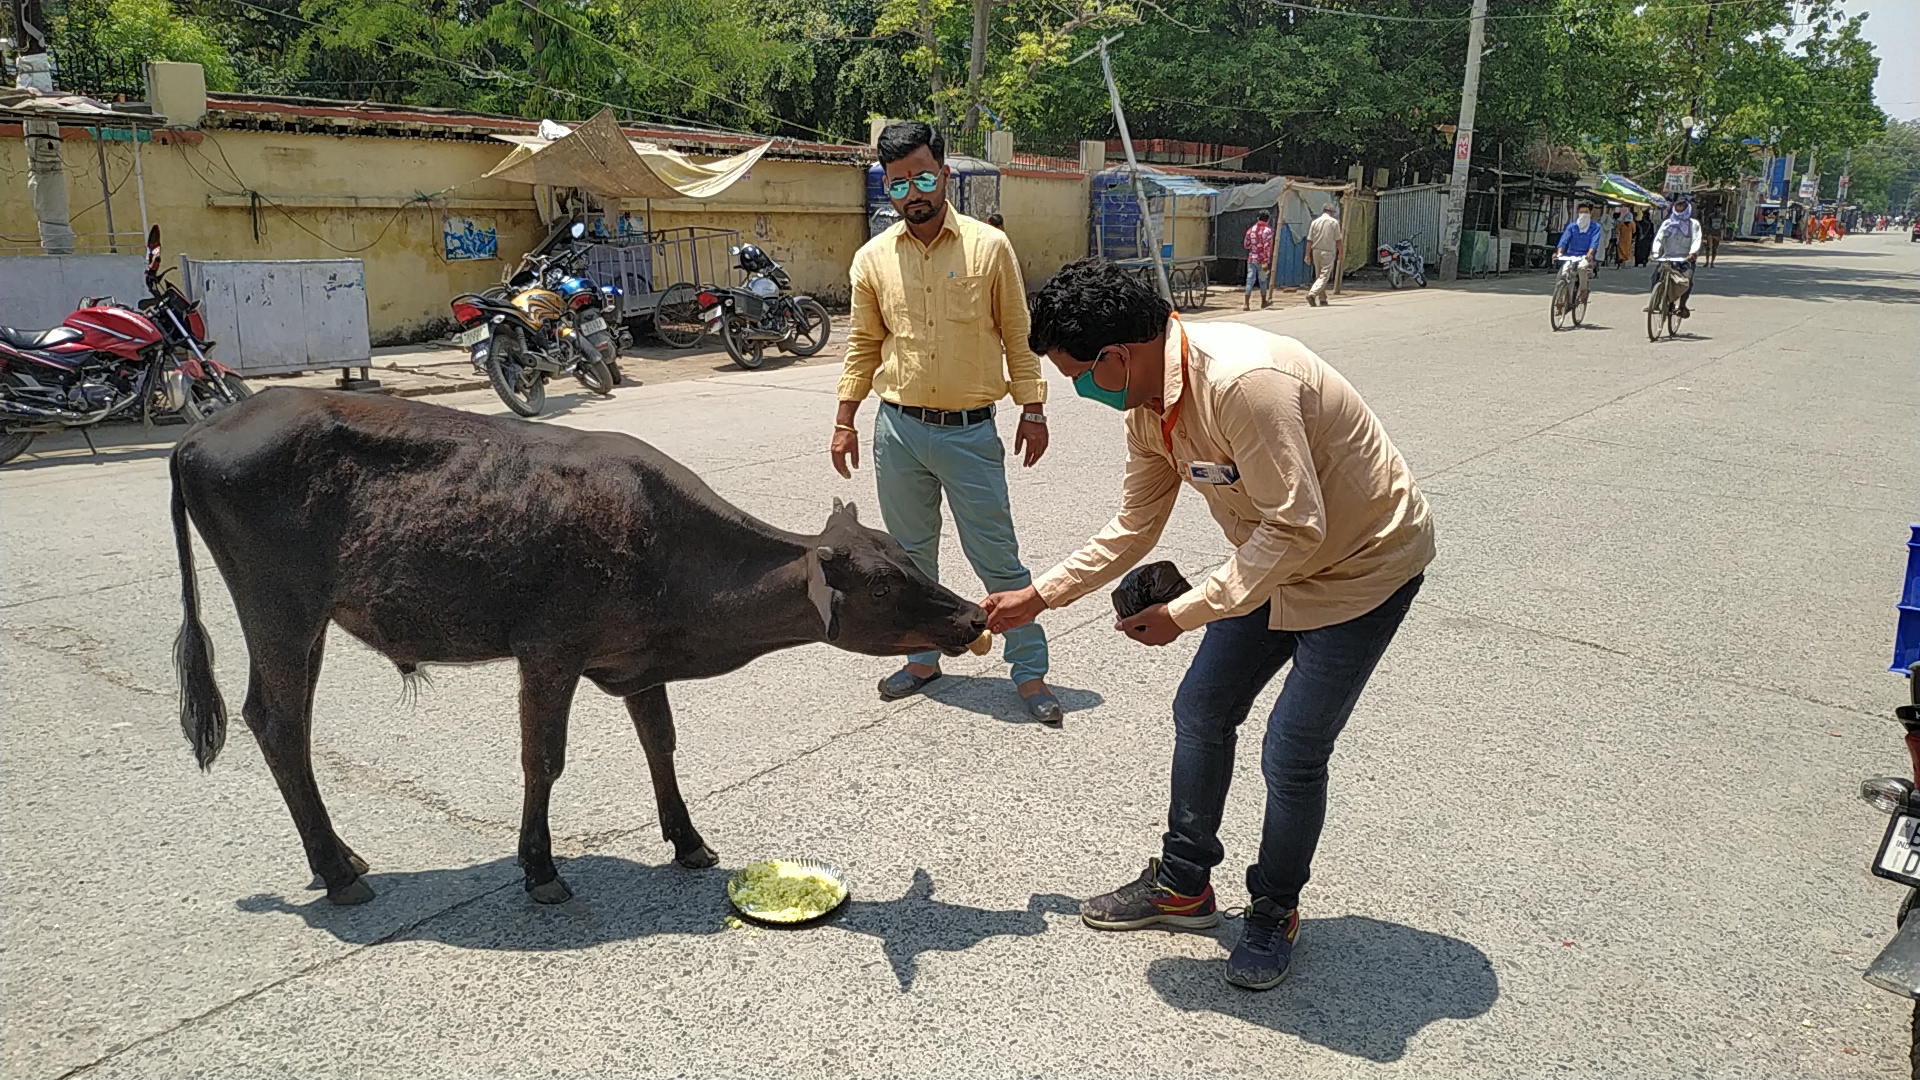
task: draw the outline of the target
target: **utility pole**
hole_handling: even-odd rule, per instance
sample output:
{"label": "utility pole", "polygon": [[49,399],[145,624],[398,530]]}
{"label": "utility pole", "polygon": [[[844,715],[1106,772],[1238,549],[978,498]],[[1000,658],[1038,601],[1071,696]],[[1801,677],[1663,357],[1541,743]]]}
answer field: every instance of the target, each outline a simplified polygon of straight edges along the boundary
{"label": "utility pole", "polygon": [[[72,254],[75,249],[75,237],[71,227],[66,175],[62,153],[62,138],[57,121],[30,119],[23,121],[23,134],[28,153],[28,194],[35,213],[42,249],[48,254]],[[13,0],[12,11],[21,38],[16,56],[17,86],[48,92],[54,89],[53,55],[48,46],[41,0]]]}
{"label": "utility pole", "polygon": [[1455,137],[1455,148],[1442,245],[1441,281],[1454,281],[1458,275],[1461,238],[1472,144],[1487,0],[1474,0],[1471,12],[1471,24],[1459,116]]}
{"label": "utility pole", "polygon": [[[1171,305],[1173,301],[1169,281],[1162,254],[1162,242],[1140,179],[1140,173],[1110,61],[1108,46],[1122,37],[1117,33],[1110,37],[1103,37],[1096,46],[1075,58],[1071,63],[1077,63],[1095,52],[1099,54],[1112,108],[1128,164],[1132,186],[1141,218],[1141,223],[1148,236],[1155,273],[1155,283],[1160,296]],[[1482,10],[1485,0],[1475,0]]]}

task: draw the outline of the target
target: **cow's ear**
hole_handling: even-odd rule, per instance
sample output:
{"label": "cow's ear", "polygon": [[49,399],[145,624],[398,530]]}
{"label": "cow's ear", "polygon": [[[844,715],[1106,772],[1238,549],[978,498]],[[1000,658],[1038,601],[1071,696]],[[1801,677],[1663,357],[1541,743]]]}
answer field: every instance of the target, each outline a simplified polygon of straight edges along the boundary
{"label": "cow's ear", "polygon": [[827,584],[822,562],[833,555],[831,547],[821,546],[808,553],[805,558],[808,599],[812,602],[819,615],[827,641],[835,641],[839,633],[839,622],[837,612],[837,604],[841,594]]}

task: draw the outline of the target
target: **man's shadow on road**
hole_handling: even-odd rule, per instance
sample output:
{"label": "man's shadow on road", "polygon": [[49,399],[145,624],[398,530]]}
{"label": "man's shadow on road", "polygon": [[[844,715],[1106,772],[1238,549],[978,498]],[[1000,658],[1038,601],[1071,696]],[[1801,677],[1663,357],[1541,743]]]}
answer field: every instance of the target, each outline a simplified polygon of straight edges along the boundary
{"label": "man's shadow on road", "polygon": [[[252,914],[290,914],[346,943],[364,945],[426,940],[463,949],[520,952],[566,951],[663,935],[695,936],[727,932],[734,912],[725,897],[726,869],[690,871],[673,864],[651,866],[612,856],[590,855],[562,861],[559,868],[575,893],[571,902],[543,907],[524,897],[515,860],[503,858],[476,867],[367,875],[376,899],[361,907],[335,907],[322,897],[295,905],[276,895],[260,894],[236,902],[237,909]],[[988,910],[934,900],[934,882],[924,869],[916,869],[904,894],[896,899],[860,899],[856,881],[856,897],[812,932],[841,931],[876,938],[903,992],[912,988],[921,954],[964,951],[992,937],[1034,937],[1048,930],[1046,914],[1076,914],[1079,902],[1058,894],[1033,894],[1023,910]]]}
{"label": "man's shadow on road", "polygon": [[1147,982],[1169,1004],[1186,1012],[1214,1011],[1345,1054],[1383,1063],[1401,1060],[1411,1038],[1437,1019],[1471,1019],[1487,1012],[1498,997],[1498,979],[1486,954],[1463,940],[1358,915],[1302,921],[1298,947],[1286,981],[1268,992],[1249,992],[1224,983],[1220,961],[1181,957],[1158,960],[1148,965]]}
{"label": "man's shadow on road", "polygon": [[[1015,686],[1006,678],[945,674],[941,679],[930,684],[922,694],[935,702],[993,718],[1009,724],[1038,725],[1028,714]],[[1052,690],[1066,715],[1104,705],[1105,698],[1097,692],[1053,686]]]}

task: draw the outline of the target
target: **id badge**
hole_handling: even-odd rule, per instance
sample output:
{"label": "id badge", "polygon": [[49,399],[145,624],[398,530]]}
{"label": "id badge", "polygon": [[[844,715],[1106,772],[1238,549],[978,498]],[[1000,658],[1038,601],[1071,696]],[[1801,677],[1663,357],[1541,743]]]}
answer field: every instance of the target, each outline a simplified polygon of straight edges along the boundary
{"label": "id badge", "polygon": [[1188,479],[1197,484],[1228,485],[1238,482],[1239,474],[1236,468],[1230,463],[1216,463],[1200,461],[1194,461],[1187,464]]}

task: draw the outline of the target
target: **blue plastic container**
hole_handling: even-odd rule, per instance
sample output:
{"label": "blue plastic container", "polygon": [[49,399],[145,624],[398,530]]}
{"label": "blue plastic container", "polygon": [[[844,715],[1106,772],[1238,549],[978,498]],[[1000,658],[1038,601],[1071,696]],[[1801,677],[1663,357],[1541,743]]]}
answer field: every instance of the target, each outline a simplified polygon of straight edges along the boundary
{"label": "blue plastic container", "polygon": [[1920,661],[1920,525],[1912,525],[1909,543],[1909,556],[1901,601],[1898,606],[1898,617],[1892,671],[1907,675],[1911,665]]}

